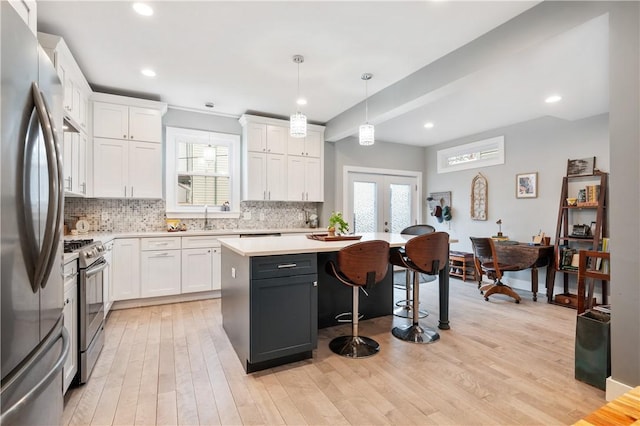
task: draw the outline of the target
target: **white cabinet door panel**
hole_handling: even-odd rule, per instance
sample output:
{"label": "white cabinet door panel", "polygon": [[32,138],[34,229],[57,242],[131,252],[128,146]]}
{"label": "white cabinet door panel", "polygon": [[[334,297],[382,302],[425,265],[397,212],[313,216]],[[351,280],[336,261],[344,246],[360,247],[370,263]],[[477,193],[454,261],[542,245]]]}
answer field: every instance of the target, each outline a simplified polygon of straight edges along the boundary
{"label": "white cabinet door panel", "polygon": [[289,177],[287,181],[288,185],[288,201],[305,201],[305,158],[300,156],[290,156],[288,159],[288,171]]}
{"label": "white cabinet door panel", "polygon": [[286,146],[287,140],[288,129],[286,127],[271,125],[266,125],[266,136],[267,140],[266,147],[266,152],[273,154],[285,154],[287,150]]}
{"label": "white cabinet door panel", "polygon": [[323,174],[321,168],[321,160],[316,158],[306,158],[305,176],[306,194],[305,201],[315,201],[320,202],[324,200],[323,193]]}
{"label": "white cabinet door panel", "polygon": [[322,139],[322,135],[320,132],[309,130],[305,139],[305,156],[319,158],[321,154],[321,148],[323,143]]}
{"label": "white cabinet door panel", "polygon": [[140,286],[140,244],[139,239],[116,239],[114,242],[113,253],[112,276],[112,301],[140,298],[141,293]]}
{"label": "white cabinet door panel", "polygon": [[162,198],[162,145],[148,142],[140,142],[132,141],[129,150],[129,162],[128,166],[129,188],[128,197],[137,198]]}
{"label": "white cabinet door panel", "polygon": [[161,143],[162,141],[162,118],[160,110],[154,109],[135,107],[129,107],[129,139],[141,141]]}
{"label": "white cabinet door panel", "polygon": [[267,165],[266,154],[262,153],[248,152],[246,162],[247,166],[246,173],[246,194],[245,199],[252,200],[266,200],[266,195],[267,184],[266,179],[266,171]]}
{"label": "white cabinet door panel", "polygon": [[267,183],[267,200],[280,201],[287,200],[287,155],[267,154],[267,175],[266,179]]}
{"label": "white cabinet door panel", "polygon": [[129,170],[129,142],[124,140],[94,138],[94,197],[121,198],[126,197],[128,193]]}
{"label": "white cabinet door panel", "polygon": [[248,151],[259,152],[266,152],[266,143],[267,133],[265,124],[249,123],[246,130],[247,136],[246,142]]}
{"label": "white cabinet door panel", "polygon": [[167,250],[165,251],[145,251],[140,253],[141,275],[141,297],[154,297],[180,294],[181,288],[181,250]]}
{"label": "white cabinet door panel", "polygon": [[129,139],[129,107],[125,105],[121,105],[101,102],[94,102],[93,107],[94,116],[93,129],[93,137],[120,139]]}
{"label": "white cabinet door panel", "polygon": [[182,293],[187,293],[212,290],[213,257],[212,254],[213,249],[209,248],[200,248],[196,249],[182,249]]}

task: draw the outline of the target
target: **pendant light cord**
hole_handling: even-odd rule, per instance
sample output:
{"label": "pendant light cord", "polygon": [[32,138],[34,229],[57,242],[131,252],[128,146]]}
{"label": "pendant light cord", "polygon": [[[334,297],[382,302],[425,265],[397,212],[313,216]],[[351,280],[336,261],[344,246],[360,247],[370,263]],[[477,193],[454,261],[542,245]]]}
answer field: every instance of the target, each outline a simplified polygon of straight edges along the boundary
{"label": "pendant light cord", "polygon": [[368,123],[368,80],[365,79],[365,121],[367,125]]}

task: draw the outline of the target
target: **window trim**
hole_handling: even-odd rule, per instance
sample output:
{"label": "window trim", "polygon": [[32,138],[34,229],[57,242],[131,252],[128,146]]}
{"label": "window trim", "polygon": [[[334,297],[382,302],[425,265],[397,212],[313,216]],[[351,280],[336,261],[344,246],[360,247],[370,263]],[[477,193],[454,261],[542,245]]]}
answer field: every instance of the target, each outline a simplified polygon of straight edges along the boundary
{"label": "window trim", "polygon": [[[438,174],[497,165],[505,163],[504,140],[504,135],[495,137],[440,150],[437,151],[437,172]],[[497,155],[487,159],[482,159],[456,164],[449,164],[448,159],[454,156],[458,156],[485,151],[492,151],[497,149]]]}
{"label": "window trim", "polygon": [[176,203],[176,188],[173,184],[178,176],[177,163],[177,151],[178,145],[176,141],[177,137],[186,137],[196,141],[193,143],[212,144],[221,144],[229,146],[229,176],[231,183],[230,211],[223,211],[212,206],[208,210],[208,218],[239,218],[241,194],[240,190],[241,170],[240,147],[240,135],[166,126],[165,169],[165,183],[166,205],[165,209],[167,217],[178,218],[204,218],[204,206],[181,206]]}

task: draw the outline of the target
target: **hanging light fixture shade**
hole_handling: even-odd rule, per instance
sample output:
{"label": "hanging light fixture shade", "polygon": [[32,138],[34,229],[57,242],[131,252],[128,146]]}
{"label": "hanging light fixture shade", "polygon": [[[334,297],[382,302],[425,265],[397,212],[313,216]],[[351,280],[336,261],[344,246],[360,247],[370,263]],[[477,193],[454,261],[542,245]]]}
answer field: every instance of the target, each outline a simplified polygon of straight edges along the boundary
{"label": "hanging light fixture shade", "polygon": [[[290,136],[297,138],[301,138],[306,137],[307,133],[307,118],[304,114],[300,112],[300,108],[298,106],[297,112],[290,116]],[[293,60],[298,66],[298,90],[298,94],[297,98],[299,99],[300,89],[300,78],[299,69],[300,63],[304,63],[304,57],[301,55],[294,55]],[[296,102],[299,106],[301,103]]]}
{"label": "hanging light fixture shade", "polygon": [[361,79],[365,81],[365,124],[360,125],[359,130],[359,144],[363,146],[369,146],[374,144],[375,140],[375,130],[373,125],[368,123],[368,91],[367,82],[374,76],[370,73],[366,73],[362,74]]}

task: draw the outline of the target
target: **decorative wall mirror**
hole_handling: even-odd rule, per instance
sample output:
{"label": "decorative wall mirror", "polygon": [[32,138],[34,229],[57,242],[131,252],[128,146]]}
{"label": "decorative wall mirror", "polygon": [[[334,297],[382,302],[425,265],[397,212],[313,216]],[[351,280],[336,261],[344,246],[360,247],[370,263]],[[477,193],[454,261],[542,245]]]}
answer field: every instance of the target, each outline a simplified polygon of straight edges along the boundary
{"label": "decorative wall mirror", "polygon": [[472,220],[487,220],[488,217],[487,210],[488,186],[486,178],[480,173],[472,179],[471,192],[471,200],[470,215]]}

